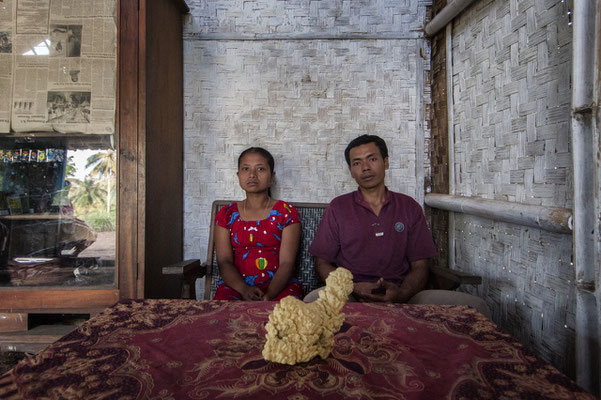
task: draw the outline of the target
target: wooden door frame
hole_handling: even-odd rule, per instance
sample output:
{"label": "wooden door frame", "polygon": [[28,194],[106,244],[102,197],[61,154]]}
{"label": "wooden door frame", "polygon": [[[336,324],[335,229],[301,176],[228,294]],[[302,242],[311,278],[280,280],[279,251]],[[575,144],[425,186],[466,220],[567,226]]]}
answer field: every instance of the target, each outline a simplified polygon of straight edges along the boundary
{"label": "wooden door frame", "polygon": [[138,134],[143,118],[139,113],[140,85],[139,75],[140,63],[139,42],[140,32],[138,0],[119,0],[118,19],[118,48],[117,141],[118,156],[117,161],[118,179],[117,200],[118,204],[117,227],[117,284],[121,298],[140,298],[138,283],[138,171]]}

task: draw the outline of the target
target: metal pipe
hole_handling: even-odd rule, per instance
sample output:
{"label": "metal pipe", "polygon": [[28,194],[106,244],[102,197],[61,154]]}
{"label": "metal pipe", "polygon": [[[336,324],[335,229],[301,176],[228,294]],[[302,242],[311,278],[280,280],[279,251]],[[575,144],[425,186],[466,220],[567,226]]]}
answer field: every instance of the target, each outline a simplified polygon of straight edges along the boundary
{"label": "metal pipe", "polygon": [[[418,178],[416,184],[416,195],[415,200],[422,204],[423,204],[424,194],[424,179],[425,174],[424,161],[424,119],[423,104],[424,78],[422,73],[416,73],[416,135],[415,140],[416,152],[415,173]],[[417,52],[416,57],[416,71],[423,71],[423,56],[424,40],[419,38],[416,42],[416,48]]]}
{"label": "metal pipe", "polygon": [[[455,171],[454,144],[455,140],[454,133],[454,114],[453,63],[452,40],[452,22],[446,25],[446,36],[445,40],[446,56],[446,79],[447,101],[448,142],[448,151],[449,195],[455,195]],[[449,212],[448,219],[448,266],[451,270],[455,268],[455,212]]]}
{"label": "metal pipe", "polygon": [[462,11],[468,6],[476,0],[455,0],[448,4],[426,25],[424,29],[426,36],[431,37],[437,33],[443,28],[451,21]]}
{"label": "metal pipe", "polygon": [[479,198],[458,196],[434,193],[426,194],[425,200],[425,204],[431,207],[478,216],[501,222],[506,222],[533,227],[557,233],[570,233],[571,217],[572,219],[571,210],[563,208],[555,208],[519,203]]}
{"label": "metal pipe", "polygon": [[592,112],[593,100],[595,53],[595,30],[596,2],[588,0],[574,0],[574,10],[572,46],[573,50],[572,63],[572,146],[574,185],[574,219],[573,254],[576,276],[576,324],[575,328],[576,360],[576,380],[579,385],[593,393],[599,394],[599,318],[595,293],[596,288],[595,239],[595,229],[594,154],[596,146],[593,145],[593,117]]}

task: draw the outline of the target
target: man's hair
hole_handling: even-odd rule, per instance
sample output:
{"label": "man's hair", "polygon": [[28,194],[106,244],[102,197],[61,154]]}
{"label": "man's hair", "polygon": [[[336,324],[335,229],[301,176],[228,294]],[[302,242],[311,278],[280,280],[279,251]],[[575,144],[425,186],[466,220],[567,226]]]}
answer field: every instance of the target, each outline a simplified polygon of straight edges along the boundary
{"label": "man's hair", "polygon": [[378,136],[374,135],[370,135],[364,134],[354,139],[349,143],[344,152],[346,161],[350,168],[350,150],[355,147],[370,143],[375,143],[379,150],[383,159],[388,158],[388,151],[387,146],[384,140]]}
{"label": "man's hair", "polygon": [[261,147],[250,147],[243,151],[240,155],[238,159],[238,169],[240,168],[241,158],[242,160],[243,156],[249,153],[257,153],[264,157],[266,160],[270,168],[270,172],[274,173],[274,159],[271,153],[265,149]]}

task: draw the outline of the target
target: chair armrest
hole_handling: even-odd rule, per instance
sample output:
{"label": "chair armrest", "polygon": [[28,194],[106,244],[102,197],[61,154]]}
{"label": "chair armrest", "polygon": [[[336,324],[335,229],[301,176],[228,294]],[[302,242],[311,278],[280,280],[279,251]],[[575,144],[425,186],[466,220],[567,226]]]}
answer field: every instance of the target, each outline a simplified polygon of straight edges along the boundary
{"label": "chair armrest", "polygon": [[434,289],[453,290],[460,286],[462,284],[471,284],[478,285],[482,283],[482,277],[477,275],[468,274],[461,271],[453,270],[444,267],[430,266],[430,270],[429,287]]}
{"label": "chair armrest", "polygon": [[206,273],[206,263],[201,264],[199,259],[191,259],[189,260],[185,260],[162,268],[162,275],[177,275],[188,276],[195,273],[198,275],[195,277],[203,277]]}
{"label": "chair armrest", "polygon": [[188,299],[196,299],[195,286],[195,282],[197,278],[205,277],[207,270],[206,263],[201,264],[199,259],[192,259],[190,260],[185,260],[181,262],[167,266],[162,268],[163,275],[179,275],[182,282],[181,294],[181,298]]}

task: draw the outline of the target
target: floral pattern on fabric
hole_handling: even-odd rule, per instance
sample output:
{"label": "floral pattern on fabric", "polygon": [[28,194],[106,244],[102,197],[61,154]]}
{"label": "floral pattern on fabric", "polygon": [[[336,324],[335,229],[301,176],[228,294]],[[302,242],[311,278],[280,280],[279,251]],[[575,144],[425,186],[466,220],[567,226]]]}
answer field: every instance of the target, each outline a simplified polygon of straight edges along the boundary
{"label": "floral pattern on fabric", "polygon": [[[300,223],[300,217],[295,207],[286,202],[280,200],[275,203],[266,219],[255,221],[248,221],[242,220],[236,202],[231,203],[223,207],[216,216],[215,224],[230,230],[230,240],[234,256],[234,264],[239,271],[247,285],[259,287],[265,293],[279,266],[279,251],[281,244],[282,232],[286,227],[296,223]],[[241,300],[240,294],[220,280],[214,298],[216,300]],[[302,287],[296,278],[292,278],[288,285],[278,295],[274,300],[278,300],[291,294],[299,299],[302,295]]]}
{"label": "floral pattern on fabric", "polygon": [[0,399],[150,399],[154,400],[245,399],[320,399],[327,400],[440,399],[461,400],[494,399],[591,400],[595,399],[558,370],[532,353],[475,310],[465,306],[360,303],[348,303],[342,308],[347,318],[336,336],[331,355],[325,361],[318,357],[293,366],[265,361],[261,354],[265,341],[265,325],[276,302],[237,302],[146,299],[142,300],[122,300],[32,357],[27,357],[0,378]]}

